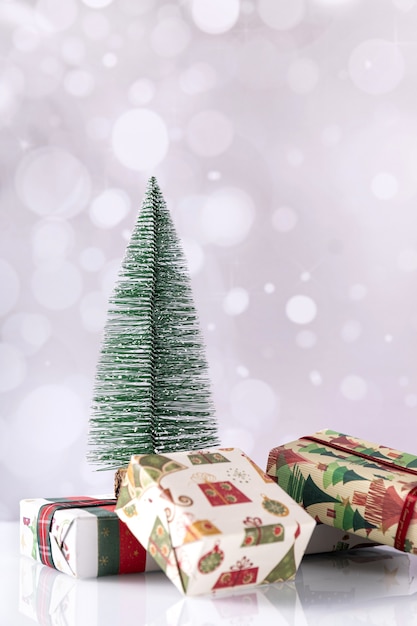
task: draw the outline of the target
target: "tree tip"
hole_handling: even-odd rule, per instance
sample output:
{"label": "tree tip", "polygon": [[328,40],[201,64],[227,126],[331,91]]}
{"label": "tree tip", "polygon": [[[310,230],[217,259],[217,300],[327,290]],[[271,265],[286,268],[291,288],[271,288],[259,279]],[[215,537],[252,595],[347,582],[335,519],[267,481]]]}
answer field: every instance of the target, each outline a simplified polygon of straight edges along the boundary
{"label": "tree tip", "polygon": [[155,176],[151,176],[148,181],[148,186],[152,188],[153,187],[158,187],[158,185],[157,180]]}

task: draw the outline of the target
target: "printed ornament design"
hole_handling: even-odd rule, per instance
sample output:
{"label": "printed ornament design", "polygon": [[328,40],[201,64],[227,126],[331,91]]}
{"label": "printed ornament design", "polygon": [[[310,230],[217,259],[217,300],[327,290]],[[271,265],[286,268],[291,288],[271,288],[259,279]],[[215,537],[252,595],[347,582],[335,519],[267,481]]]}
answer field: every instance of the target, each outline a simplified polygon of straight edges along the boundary
{"label": "printed ornament design", "polygon": [[206,537],[218,534],[222,534],[218,527],[214,525],[211,521],[206,519],[202,520],[194,520],[194,516],[188,513],[183,515],[182,515],[177,524],[178,529],[184,533],[182,541],[184,544],[196,541]]}
{"label": "printed ornament design", "polygon": [[[193,478],[212,506],[234,505],[235,504],[251,502],[251,499],[236,487],[232,482],[227,480],[217,481],[215,476],[207,474],[200,475],[194,475]],[[198,482],[199,480],[203,480],[203,482]]]}
{"label": "printed ornament design", "polygon": [[262,504],[263,508],[268,512],[279,517],[284,517],[289,514],[289,510],[287,506],[280,502],[272,499],[265,495],[263,495],[263,499]]}
{"label": "printed ornament design", "polygon": [[243,557],[242,559],[238,560],[236,564],[230,568],[230,570],[221,574],[212,589],[215,590],[239,586],[252,585],[257,582],[258,571],[259,567],[254,567],[252,562],[247,557]]}
{"label": "printed ornament design", "polygon": [[219,544],[217,542],[213,549],[209,552],[202,556],[198,562],[198,571],[203,574],[207,574],[213,572],[220,566],[224,559],[224,552],[219,548]]}
{"label": "printed ornament design", "polygon": [[247,517],[243,522],[246,527],[244,530],[244,538],[241,544],[241,547],[248,547],[271,543],[280,542],[284,541],[285,535],[284,526],[278,523],[274,524],[262,525],[262,520],[258,517],[253,518]]}
{"label": "printed ornament design", "polygon": [[213,464],[220,463],[230,463],[230,460],[228,459],[222,454],[218,452],[198,451],[188,455],[188,458],[193,465]]}

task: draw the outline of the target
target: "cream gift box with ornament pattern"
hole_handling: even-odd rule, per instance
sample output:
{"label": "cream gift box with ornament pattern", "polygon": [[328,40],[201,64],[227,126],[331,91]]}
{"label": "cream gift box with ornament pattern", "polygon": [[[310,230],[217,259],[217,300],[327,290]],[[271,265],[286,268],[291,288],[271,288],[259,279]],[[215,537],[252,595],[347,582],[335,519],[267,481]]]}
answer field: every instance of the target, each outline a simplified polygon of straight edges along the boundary
{"label": "cream gift box with ornament pattern", "polygon": [[315,525],[314,520],[300,507],[242,451],[234,448],[158,454],[136,455],[132,457],[122,484],[116,509],[117,513],[181,592],[190,595],[227,590],[293,579]]}
{"label": "cream gift box with ornament pattern", "polygon": [[331,430],[326,429],[272,449],[269,455],[267,472],[292,497],[318,522],[352,533],[377,543],[388,545],[407,552],[417,552],[417,457],[388,447],[366,441]]}

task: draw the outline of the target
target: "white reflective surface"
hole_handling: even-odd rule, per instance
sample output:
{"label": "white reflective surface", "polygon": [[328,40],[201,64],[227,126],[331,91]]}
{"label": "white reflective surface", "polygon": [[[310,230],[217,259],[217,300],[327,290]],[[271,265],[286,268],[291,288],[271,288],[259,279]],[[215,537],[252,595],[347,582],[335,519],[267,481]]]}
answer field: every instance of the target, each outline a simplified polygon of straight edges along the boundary
{"label": "white reflective surface", "polygon": [[19,555],[18,523],[0,523],[0,529],[0,625],[21,626],[37,623],[50,626],[146,626],[269,626],[328,626],[349,625],[408,626],[417,624],[417,557],[382,548],[364,549],[343,554],[317,555],[304,557],[294,583],[271,585],[227,595],[184,598],[162,572],[85,580],[76,580]]}

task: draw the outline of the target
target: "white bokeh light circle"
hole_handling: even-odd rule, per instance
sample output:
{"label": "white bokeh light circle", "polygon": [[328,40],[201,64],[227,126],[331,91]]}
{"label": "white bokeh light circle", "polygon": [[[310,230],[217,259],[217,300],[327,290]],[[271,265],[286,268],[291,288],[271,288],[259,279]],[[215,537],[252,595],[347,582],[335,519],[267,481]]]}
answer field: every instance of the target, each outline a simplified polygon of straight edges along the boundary
{"label": "white bokeh light circle", "polygon": [[415,394],[407,394],[404,399],[404,401],[405,405],[409,408],[413,408],[417,407],[417,395]]}
{"label": "white bokeh light circle", "polygon": [[21,350],[15,346],[4,342],[0,342],[0,370],[1,374],[0,379],[0,393],[7,392],[12,390],[20,386],[25,378],[27,369],[26,361]]}
{"label": "white bokeh light circle", "polygon": [[350,299],[355,301],[359,301],[365,298],[368,292],[368,290],[366,286],[362,284],[358,283],[357,283],[353,285],[352,285],[349,290],[349,297]]}
{"label": "white bokeh light circle", "polygon": [[48,318],[44,315],[29,313],[18,313],[9,316],[3,324],[2,333],[6,342],[15,346],[25,355],[29,355],[33,354],[44,345],[51,335],[51,324]]}
{"label": "white bokeh light circle", "polygon": [[247,454],[251,453],[254,447],[254,437],[250,430],[248,430],[241,428],[223,428],[225,429],[220,429],[219,434],[222,447],[237,447],[242,450],[244,450]]}
{"label": "white bokeh light circle", "polygon": [[400,271],[405,272],[413,272],[417,270],[417,250],[413,248],[403,249],[398,255],[397,260],[397,267]]}
{"label": "white bokeh light circle", "polygon": [[242,189],[230,187],[221,189],[215,192],[208,197],[204,203],[201,212],[201,219],[202,231],[209,242],[226,247],[238,244],[245,240],[251,229],[255,215],[255,211],[252,198]]}
{"label": "white bokeh light circle", "polygon": [[52,384],[48,384],[37,387],[27,394],[18,407],[15,418],[15,430],[18,435],[17,440],[22,443],[23,447],[30,445],[36,448],[38,454],[42,452],[48,453],[51,449],[63,451],[69,447],[78,439],[85,429],[86,417],[82,402],[78,395],[64,385]]}
{"label": "white bokeh light circle", "polygon": [[100,249],[96,247],[88,247],[81,252],[79,258],[80,264],[82,268],[86,271],[91,272],[95,272],[100,270],[104,266],[106,258],[104,252]]}
{"label": "white bokeh light circle", "polygon": [[343,396],[347,399],[353,401],[360,401],[367,395],[368,387],[366,382],[363,378],[356,375],[349,375],[344,377],[340,385],[340,390]]}
{"label": "white bokeh light circle", "polygon": [[20,291],[20,283],[18,274],[8,261],[0,258],[0,283],[1,287],[0,308],[0,315],[4,315],[14,308],[18,299]]}
{"label": "white bokeh light circle", "polygon": [[114,290],[116,282],[117,281],[120,269],[120,259],[115,259],[115,260],[108,262],[103,269],[100,275],[100,283],[101,289],[105,296],[107,300]]}
{"label": "white bokeh light circle", "polygon": [[99,116],[87,120],[86,125],[86,129],[88,136],[95,140],[107,140],[111,133],[111,122],[107,118]]}
{"label": "white bokeh light circle", "polygon": [[237,75],[241,83],[251,89],[259,90],[276,88],[278,78],[284,71],[282,58],[277,47],[270,41],[263,37],[256,37],[250,39],[241,46],[239,51],[237,71]]}
{"label": "white bokeh light circle", "polygon": [[61,47],[61,54],[66,63],[73,65],[80,65],[85,58],[86,50],[85,44],[80,37],[68,37],[63,40]]}
{"label": "white bokeh light circle", "polygon": [[114,53],[112,52],[108,52],[103,55],[102,59],[102,63],[104,67],[109,68],[115,68],[118,62],[118,56]]}
{"label": "white bokeh light circle", "polygon": [[233,140],[234,134],[234,129],[231,120],[222,113],[214,110],[205,110],[192,117],[187,126],[186,134],[188,145],[197,155],[205,157],[212,157],[224,153],[230,146]]}
{"label": "white bokeh light circle", "polygon": [[209,34],[220,34],[229,31],[236,23],[239,17],[240,7],[240,0],[210,0],[208,3],[207,0],[192,0],[192,5],[191,7],[193,20],[196,26],[202,31]]}
{"label": "white bokeh light circle", "polygon": [[102,193],[95,197],[90,206],[89,212],[91,220],[94,224],[100,228],[109,229],[114,227],[120,223],[129,213],[131,206],[131,201],[129,196],[124,190],[116,188],[110,188],[103,191]]}
{"label": "white bokeh light circle", "polygon": [[372,95],[381,95],[389,92],[396,88],[403,79],[405,71],[404,60],[400,47],[394,42],[378,39],[371,39],[361,43],[353,50],[349,59],[349,74],[352,81],[360,90]]}
{"label": "white bokeh light circle", "polygon": [[13,32],[13,43],[15,48],[20,51],[25,52],[33,52],[38,47],[41,40],[40,30],[32,24],[22,24],[16,28]]}
{"label": "white bokeh light circle", "polygon": [[202,268],[204,264],[205,257],[203,249],[197,241],[189,239],[182,239],[182,245],[187,262],[187,267],[190,274],[192,276],[196,275]]}
{"label": "white bokeh light circle", "polygon": [[225,313],[231,316],[239,315],[247,309],[249,305],[249,294],[247,290],[241,287],[234,287],[227,293],[223,300],[223,309]]}
{"label": "white bokeh light circle", "polygon": [[258,8],[259,14],[263,22],[268,26],[280,31],[284,31],[292,29],[300,23],[304,17],[306,8],[305,5],[305,0],[258,0]]}
{"label": "white bokeh light circle", "polygon": [[33,275],[31,284],[33,293],[37,301],[49,310],[64,310],[70,307],[76,303],[80,296],[82,291],[82,279],[80,273],[75,266],[66,261],[56,267],[42,267],[36,270]]}
{"label": "white bokeh light circle", "polygon": [[278,415],[280,406],[279,398],[270,386],[264,380],[249,378],[245,378],[237,382],[232,388],[230,395],[230,404],[231,412],[236,422],[247,427],[255,427],[259,428],[270,419]]}
{"label": "white bokeh light circle", "polygon": [[264,292],[269,295],[275,292],[276,288],[274,284],[270,282],[266,282],[264,286]]}
{"label": "white bokeh light circle", "polygon": [[83,327],[90,332],[102,332],[106,321],[107,313],[107,301],[102,292],[92,292],[87,294],[81,299],[79,307]]}
{"label": "white bokeh light circle", "polygon": [[[0,417],[0,457],[4,463],[7,454],[13,447],[10,440],[10,426],[8,422]],[[1,508],[0,510],[0,516],[1,514]]]}
{"label": "white bokeh light circle", "polygon": [[318,370],[312,370],[309,374],[309,378],[311,383],[315,386],[321,386],[323,382],[323,378],[321,374]]}
{"label": "white bokeh light circle", "polygon": [[392,174],[387,172],[380,172],[374,176],[371,181],[371,191],[375,197],[381,200],[389,200],[393,198],[397,195],[398,189],[398,181],[396,177]]}
{"label": "white bokeh light circle", "polygon": [[249,372],[248,368],[243,365],[238,365],[236,368],[236,373],[243,378],[247,378],[249,376]]}
{"label": "white bokeh light circle", "polygon": [[360,323],[356,320],[348,320],[343,326],[341,330],[341,337],[344,342],[348,343],[352,343],[359,339],[362,333],[362,327]]}
{"label": "white bokeh light circle", "polygon": [[298,58],[291,63],[288,70],[287,78],[289,86],[294,93],[302,95],[312,92],[317,85],[319,78],[319,69],[317,64],[312,59],[306,58]]}
{"label": "white bokeh light circle", "polygon": [[[27,55],[21,65],[21,67],[24,72],[24,93],[25,97],[36,99],[41,99],[54,93],[60,86],[64,72],[64,66],[58,56],[44,56],[43,52],[43,56],[37,55],[37,60],[30,61],[32,55]],[[33,73],[33,63],[37,64],[37,71]]]}
{"label": "white bokeh light circle", "polygon": [[40,220],[35,224],[32,235],[32,247],[34,260],[37,264],[54,262],[58,263],[65,259],[73,245],[75,237],[73,228],[68,221],[54,218]]}
{"label": "white bokeh light circle", "polygon": [[115,123],[112,132],[112,144],[115,155],[120,162],[128,168],[137,171],[153,170],[165,157],[169,147],[169,140],[166,125],[162,118],[151,110],[138,108],[129,110],[122,114]]}
{"label": "white bokeh light circle", "polygon": [[55,0],[38,0],[36,4],[36,11],[43,27],[47,27],[51,32],[58,31],[62,31],[68,29],[76,20],[78,13],[78,6],[75,0],[67,0],[58,2]]}
{"label": "white bokeh light circle", "polygon": [[190,29],[185,21],[177,17],[172,17],[160,21],[151,33],[151,44],[153,49],[160,57],[167,58],[173,58],[185,51],[191,39]]}
{"label": "white bokeh light circle", "polygon": [[18,102],[18,98],[25,92],[25,76],[21,69],[8,63],[0,67],[0,113],[11,112]]}
{"label": "white bokeh light circle", "polygon": [[392,0],[393,5],[398,9],[402,11],[407,12],[414,8],[416,4],[416,0]]}
{"label": "white bokeh light circle", "polygon": [[339,125],[335,124],[327,125],[323,130],[321,137],[322,142],[325,146],[329,147],[337,145],[340,141],[342,136],[342,131]]}
{"label": "white bokeh light circle", "polygon": [[65,75],[63,84],[67,93],[75,97],[82,98],[88,97],[93,92],[95,84],[93,75],[91,73],[84,70],[75,69],[70,71]]}
{"label": "white bokeh light circle", "polygon": [[298,221],[298,217],[295,211],[291,207],[283,206],[278,208],[273,212],[272,217],[272,223],[274,228],[279,232],[285,233],[289,232],[294,229]]}
{"label": "white bokeh light circle", "polygon": [[310,349],[315,346],[317,342],[317,338],[316,334],[312,331],[308,329],[305,329],[297,333],[295,340],[298,347],[305,349]]}
{"label": "white bokeh light circle", "polygon": [[208,91],[216,85],[217,81],[217,74],[213,66],[204,62],[200,62],[192,65],[182,72],[180,76],[180,86],[183,92],[188,95],[192,95]]}
{"label": "white bokeh light circle", "polygon": [[96,13],[90,12],[83,18],[82,25],[83,31],[86,36],[93,41],[98,41],[102,40],[106,38],[110,32],[111,26],[109,21],[107,17],[101,13]]}
{"label": "white bokeh light circle", "polygon": [[286,305],[286,315],[290,321],[296,324],[307,324],[313,321],[317,314],[317,306],[315,302],[311,297],[300,294],[294,296],[289,299]]}
{"label": "white bokeh light circle", "polygon": [[151,80],[144,78],[135,81],[129,88],[128,93],[128,97],[131,104],[138,107],[142,106],[149,103],[153,98],[155,94],[155,85]]}
{"label": "white bokeh light circle", "polygon": [[20,161],[15,178],[15,184],[18,195],[22,201],[30,210],[39,215],[57,215],[65,217],[71,217],[83,210],[88,202],[91,191],[91,182],[89,174],[83,164],[70,153],[58,147],[48,146],[30,152]]}
{"label": "white bokeh light circle", "polygon": [[288,150],[286,156],[287,162],[293,167],[300,167],[304,161],[305,159],[304,153],[300,149],[293,147]]}
{"label": "white bokeh light circle", "polygon": [[94,9],[98,9],[106,7],[110,5],[113,1],[114,0],[82,0],[83,3],[87,6]]}

